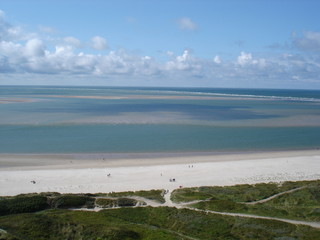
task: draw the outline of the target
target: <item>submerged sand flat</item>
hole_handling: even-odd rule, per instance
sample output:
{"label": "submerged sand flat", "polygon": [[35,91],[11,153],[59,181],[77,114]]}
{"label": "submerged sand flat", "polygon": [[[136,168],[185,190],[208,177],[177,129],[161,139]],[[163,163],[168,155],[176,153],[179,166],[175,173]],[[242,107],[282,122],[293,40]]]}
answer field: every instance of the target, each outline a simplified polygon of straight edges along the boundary
{"label": "submerged sand flat", "polygon": [[[247,183],[272,182],[320,179],[320,150],[300,151],[228,154],[201,153],[179,154],[89,154],[39,155],[16,155],[0,154],[0,195],[14,195],[22,193],[41,192],[84,193],[111,192],[157,189],[166,189],[171,190],[181,187],[210,186],[217,185],[221,186]],[[169,180],[175,178],[175,183]]]}
{"label": "submerged sand flat", "polygon": [[31,99],[17,98],[4,98],[0,97],[0,104],[18,103],[32,102],[36,100]]}

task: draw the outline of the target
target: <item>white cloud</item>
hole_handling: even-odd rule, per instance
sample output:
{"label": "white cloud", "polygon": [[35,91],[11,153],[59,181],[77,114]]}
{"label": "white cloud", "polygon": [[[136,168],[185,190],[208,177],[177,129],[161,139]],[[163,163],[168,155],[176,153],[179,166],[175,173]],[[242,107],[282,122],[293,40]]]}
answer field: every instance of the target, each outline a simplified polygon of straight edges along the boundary
{"label": "white cloud", "polygon": [[248,64],[252,62],[252,54],[250,53],[241,52],[240,55],[239,57],[238,55],[237,62],[238,64],[243,66],[244,65]]}
{"label": "white cloud", "polygon": [[168,51],[167,50],[166,55],[170,57],[174,56],[174,53],[172,51]]}
{"label": "white cloud", "polygon": [[[257,87],[262,86],[275,87],[281,84],[290,87],[293,81],[300,85],[306,81],[311,82],[320,88],[320,54],[316,51],[312,54],[306,54],[302,51],[298,54],[290,51],[285,54],[268,56],[256,53],[242,52],[233,60],[221,59],[219,54],[210,59],[200,58],[192,54],[190,50],[184,50],[180,55],[170,51],[166,52],[167,59],[163,59],[159,60],[153,56],[139,54],[123,50],[111,50],[94,54],[78,39],[71,36],[51,38],[50,36],[40,37],[44,35],[25,32],[18,26],[13,26],[5,21],[4,14],[0,11],[0,72],[5,74],[0,75],[1,84],[5,80],[7,84],[18,75],[20,76],[27,75],[34,78],[46,75],[52,79],[57,75],[57,79],[74,78],[91,79],[95,78],[104,79],[122,79],[124,86],[130,79],[147,79],[152,84],[153,79],[162,79],[158,83],[165,85],[174,85],[178,80],[182,84],[187,82],[193,85],[212,86]],[[305,32],[302,39],[296,38],[296,46],[303,50],[317,49],[320,41],[320,34],[316,32]],[[96,49],[102,50],[107,48],[107,42],[103,37],[95,36],[89,44]],[[130,85],[141,85],[141,80],[137,80]],[[80,53],[78,47],[82,48]]]}
{"label": "white cloud", "polygon": [[315,51],[319,52],[320,50],[320,32],[307,31],[303,33],[303,37],[297,38],[296,37],[293,41],[294,46],[302,50],[307,51]]}
{"label": "white cloud", "polygon": [[13,26],[6,21],[5,18],[5,14],[4,12],[0,10],[0,39],[1,41],[18,40],[21,36],[21,28],[17,26]]}
{"label": "white cloud", "polygon": [[167,69],[170,70],[187,70],[191,68],[192,68],[192,56],[191,58],[190,53],[188,50],[184,50],[183,54],[179,56],[176,56],[176,58],[168,62],[167,63]]}
{"label": "white cloud", "polygon": [[197,25],[189,18],[185,17],[178,19],[177,23],[178,23],[179,28],[183,30],[187,30],[192,31],[197,29]]}
{"label": "white cloud", "polygon": [[25,54],[30,57],[38,57],[43,56],[45,52],[44,51],[45,48],[43,42],[41,40],[37,39],[32,39],[28,41],[27,42],[25,46]]}
{"label": "white cloud", "polygon": [[222,62],[220,57],[217,55],[216,55],[213,60],[216,64],[220,64]]}
{"label": "white cloud", "polygon": [[91,39],[92,47],[97,50],[105,50],[107,47],[107,43],[106,39],[103,39],[105,38],[98,36],[96,36]]}
{"label": "white cloud", "polygon": [[67,37],[66,37],[63,39],[65,43],[73,46],[77,48],[80,48],[81,46],[82,45],[80,40],[74,37],[69,36]]}

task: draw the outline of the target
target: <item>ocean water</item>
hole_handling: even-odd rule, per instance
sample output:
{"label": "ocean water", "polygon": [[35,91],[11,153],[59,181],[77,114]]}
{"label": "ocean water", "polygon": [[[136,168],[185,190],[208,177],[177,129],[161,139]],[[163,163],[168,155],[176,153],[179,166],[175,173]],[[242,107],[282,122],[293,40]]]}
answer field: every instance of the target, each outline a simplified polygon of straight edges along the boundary
{"label": "ocean water", "polygon": [[0,86],[0,153],[120,153],[143,152],[219,152],[314,149],[320,148],[320,91],[314,90],[229,89],[181,88],[133,88],[99,87],[61,87],[27,86]]}

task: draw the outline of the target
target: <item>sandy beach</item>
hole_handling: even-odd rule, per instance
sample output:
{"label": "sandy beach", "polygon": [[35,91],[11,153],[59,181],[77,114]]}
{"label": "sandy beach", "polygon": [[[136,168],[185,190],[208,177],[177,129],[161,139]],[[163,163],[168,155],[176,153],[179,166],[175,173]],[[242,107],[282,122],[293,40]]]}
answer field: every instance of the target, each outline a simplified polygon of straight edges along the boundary
{"label": "sandy beach", "polygon": [[263,152],[257,153],[235,153],[231,154],[221,153],[149,154],[36,154],[20,155],[0,154],[0,195],[5,196],[36,192],[86,193],[113,192],[158,189],[166,189],[171,190],[181,187],[210,186],[219,186],[241,184],[246,183],[273,182],[320,179],[320,150],[304,151]]}

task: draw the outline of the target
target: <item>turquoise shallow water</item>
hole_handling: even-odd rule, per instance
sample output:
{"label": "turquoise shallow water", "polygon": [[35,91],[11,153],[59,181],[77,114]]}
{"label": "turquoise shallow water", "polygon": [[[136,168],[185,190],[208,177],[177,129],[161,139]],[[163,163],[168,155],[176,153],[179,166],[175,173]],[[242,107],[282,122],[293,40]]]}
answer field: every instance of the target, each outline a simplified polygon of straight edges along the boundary
{"label": "turquoise shallow water", "polygon": [[0,88],[0,153],[62,153],[167,152],[242,151],[310,149],[320,148],[320,91],[300,90],[265,90],[243,89],[196,89],[168,88],[115,88],[61,87],[20,87],[6,86]]}
{"label": "turquoise shallow water", "polygon": [[7,136],[5,141],[1,142],[1,152],[18,153],[69,153],[118,152],[148,152],[215,151],[245,151],[266,150],[313,149],[319,147],[320,127],[290,128],[266,128],[260,127],[256,128],[244,127],[219,127],[197,126],[175,125],[132,125],[93,125],[49,126],[0,126],[0,130],[2,134]]}

